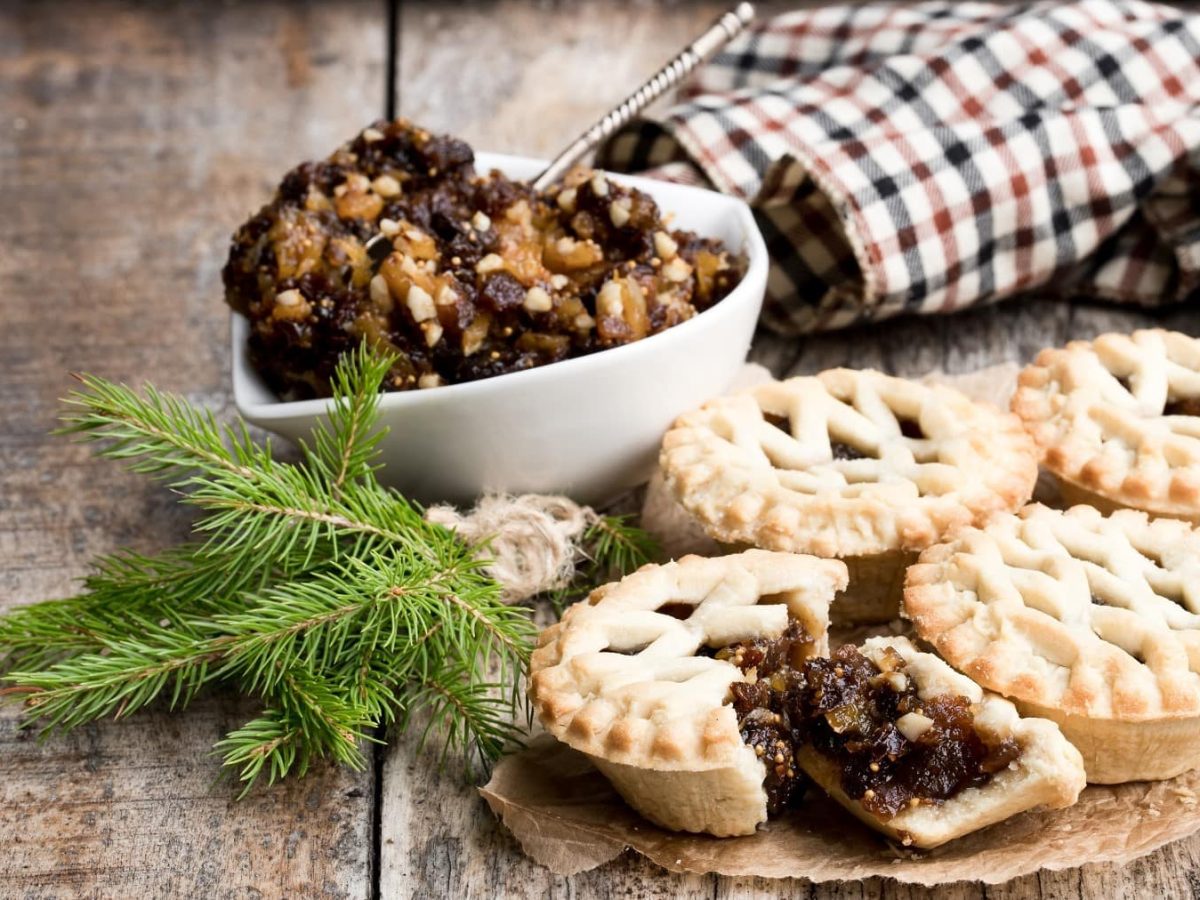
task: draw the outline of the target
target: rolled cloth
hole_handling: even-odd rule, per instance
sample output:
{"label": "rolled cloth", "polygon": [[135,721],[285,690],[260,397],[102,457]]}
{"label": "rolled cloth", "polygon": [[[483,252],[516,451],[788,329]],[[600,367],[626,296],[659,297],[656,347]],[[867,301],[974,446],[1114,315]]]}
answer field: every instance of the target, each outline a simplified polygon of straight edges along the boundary
{"label": "rolled cloth", "polygon": [[908,312],[948,312],[1033,291],[1043,296],[1099,298],[1150,306],[1188,301],[1200,293],[1200,15],[1151,3],[1088,0],[1013,4],[947,2],[833,7],[785,14],[752,28],[699,71],[676,105],[657,121],[638,120],[619,132],[598,152],[599,166],[703,183],[747,200],[753,207],[773,257],[763,321],[780,332],[799,333],[876,320]]}

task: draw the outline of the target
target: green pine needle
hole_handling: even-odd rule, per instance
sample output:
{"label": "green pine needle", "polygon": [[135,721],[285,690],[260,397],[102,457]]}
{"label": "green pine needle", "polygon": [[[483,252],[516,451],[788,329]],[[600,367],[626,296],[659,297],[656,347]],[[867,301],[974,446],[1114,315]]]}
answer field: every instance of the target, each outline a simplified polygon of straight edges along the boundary
{"label": "green pine needle", "polygon": [[[157,701],[181,709],[208,685],[224,685],[261,700],[261,714],[225,736],[214,748],[245,789],[303,773],[322,758],[358,769],[365,765],[363,747],[382,726],[408,727],[418,716],[424,724],[423,740],[439,734],[446,753],[495,758],[521,734],[518,675],[527,663],[534,632],[527,610],[503,604],[500,585],[486,573],[476,551],[445,528],[426,522],[419,508],[377,481],[379,387],[392,361],[363,349],[345,356],[337,371],[328,423],[317,429],[299,464],[278,461],[267,443],[257,443],[243,423],[222,427],[211,413],[149,386],[140,392],[87,375],[67,401],[62,431],[94,444],[99,454],[164,481],[198,511],[196,541],[150,556],[125,551],[97,560],[80,596],[23,606],[0,617],[0,693],[24,700],[28,717],[48,730],[69,729],[106,716],[122,717]],[[593,535],[595,556],[624,564],[641,551],[622,525]]]}
{"label": "green pine needle", "polygon": [[661,547],[652,535],[632,523],[630,515],[607,515],[599,517],[585,532],[579,550],[582,560],[576,575],[568,585],[549,594],[549,600],[557,615],[561,616],[566,607],[584,597],[595,585],[621,578],[644,565],[654,562],[662,557]]}

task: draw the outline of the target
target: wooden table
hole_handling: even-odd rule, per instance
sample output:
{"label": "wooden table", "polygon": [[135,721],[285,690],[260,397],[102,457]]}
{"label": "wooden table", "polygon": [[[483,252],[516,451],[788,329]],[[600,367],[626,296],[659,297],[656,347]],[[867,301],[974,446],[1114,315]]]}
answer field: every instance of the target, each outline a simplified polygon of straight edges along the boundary
{"label": "wooden table", "polygon": [[[267,197],[280,174],[299,159],[320,156],[384,111],[394,82],[400,111],[435,129],[454,131],[482,149],[549,154],[717,13],[724,3],[488,3],[282,2],[156,5],[116,1],[31,3],[0,7],[0,539],[0,607],[67,594],[93,554],[126,545],[150,551],[187,533],[188,518],[169,495],[61,438],[47,437],[71,369],[162,386],[223,409],[229,405],[229,349],[219,273],[232,229]],[[39,743],[18,730],[15,709],[0,711],[0,896],[5,897],[410,897],[728,897],[752,892],[791,897],[919,897],[929,893],[884,881],[829,886],[670,876],[633,857],[567,880],[529,863],[457,773],[441,776],[401,738],[360,774],[328,769],[236,803],[208,752],[214,740],[251,713],[246,703],[210,696],[181,716],[148,711],[120,724],[103,723]],[[792,342],[762,336],[754,354],[780,373],[807,372],[841,363],[916,374],[938,366],[953,373],[1004,360],[1026,360],[1042,345],[1151,321],[1138,313],[1025,301],[952,318],[928,319]],[[997,888],[963,884],[935,892],[940,897],[1182,897],[1200,890],[1199,837],[1172,845],[1124,869],[1098,866],[1028,877]],[[1166,321],[1196,334],[1200,315],[1180,311]]]}

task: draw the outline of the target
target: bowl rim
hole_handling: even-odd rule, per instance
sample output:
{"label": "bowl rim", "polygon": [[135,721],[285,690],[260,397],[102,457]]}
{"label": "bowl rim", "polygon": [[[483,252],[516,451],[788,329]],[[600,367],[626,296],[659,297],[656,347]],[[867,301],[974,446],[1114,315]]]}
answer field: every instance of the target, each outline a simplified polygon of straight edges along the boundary
{"label": "bowl rim", "polygon": [[[510,372],[488,378],[442,386],[432,390],[384,392],[379,404],[381,412],[434,401],[441,402],[501,390],[514,384],[529,385],[539,378],[564,377],[563,367],[570,367],[570,374],[585,375],[590,370],[621,363],[635,354],[651,352],[669,340],[686,341],[699,327],[718,327],[721,320],[734,316],[744,304],[761,304],[763,296],[745,288],[759,282],[765,292],[769,263],[765,242],[750,208],[742,199],[700,187],[605,171],[606,176],[649,193],[658,189],[703,195],[703,202],[727,206],[743,229],[747,268],[740,282],[721,301],[683,322],[638,341],[516,372]],[[240,414],[249,420],[261,422],[322,415],[328,411],[333,399],[323,398],[289,401],[274,399],[267,401],[252,400],[247,395],[249,384],[256,381],[270,392],[250,363],[244,347],[249,334],[249,321],[240,313],[230,311],[230,322],[232,383],[235,405]],[[480,168],[541,170],[546,161],[534,158],[500,153],[480,152],[475,155]]]}

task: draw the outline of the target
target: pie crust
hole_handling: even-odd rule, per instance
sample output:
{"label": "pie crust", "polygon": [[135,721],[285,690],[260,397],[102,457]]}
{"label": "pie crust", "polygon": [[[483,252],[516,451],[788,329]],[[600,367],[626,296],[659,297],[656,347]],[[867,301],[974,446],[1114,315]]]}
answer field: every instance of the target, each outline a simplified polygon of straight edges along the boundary
{"label": "pie crust", "polygon": [[835,557],[870,556],[923,549],[940,539],[954,526],[981,520],[996,510],[1015,510],[1031,496],[1037,472],[1035,447],[1013,415],[970,399],[949,387],[919,383],[868,370],[831,369],[816,375],[773,382],[714,400],[679,418],[665,437],[659,460],[669,489],[713,538],[727,543]]}
{"label": "pie crust", "polygon": [[[597,588],[587,600],[568,609],[561,622],[543,631],[531,661],[529,695],[544,727],[559,740],[588,755],[630,805],[652,821],[673,830],[711,833],[718,836],[749,834],[767,817],[764,764],[742,739],[735,710],[728,704],[730,684],[754,677],[728,661],[695,654],[703,647],[720,648],[739,641],[780,636],[793,619],[813,638],[805,656],[827,653],[828,608],[836,591],[845,587],[847,573],[842,562],[792,554],[754,550],[714,559],[689,556],[662,566],[646,566],[619,582]],[[695,608],[686,618],[678,618],[687,605]]]}
{"label": "pie crust", "polygon": [[1063,807],[1073,804],[1086,783],[1081,755],[1063,736],[1055,723],[1040,718],[1021,718],[1012,703],[984,690],[931,653],[920,652],[904,637],[868,639],[861,647],[862,654],[878,664],[887,648],[893,648],[905,660],[905,675],[915,681],[922,698],[948,693],[966,697],[972,704],[975,731],[997,741],[1012,737],[1020,747],[1020,756],[979,787],[968,787],[943,802],[906,808],[888,820],[878,817],[842,791],[840,770],[837,764],[807,745],[797,749],[797,760],[806,774],[852,814],[873,828],[906,845],[931,848],[1038,806]]}
{"label": "pie crust", "polygon": [[1112,333],[1042,351],[1022,373],[1011,405],[1039,446],[1044,464],[1064,483],[1064,494],[1073,501],[1102,497],[1101,508],[1128,507],[1200,522],[1200,340],[1172,331],[1153,329],[1124,334]]}
{"label": "pie crust", "polygon": [[1152,519],[1142,512],[1122,509],[1108,516],[1082,505],[1064,512],[1033,504],[1016,515],[998,514],[983,528],[965,528],[949,542],[928,548],[908,574],[904,597],[905,615],[949,663],[982,685],[1014,700],[1023,713],[1053,719],[1084,756],[1089,781],[1103,783],[1169,778],[1200,765],[1200,577],[1200,532],[1185,522],[1168,518]]}

